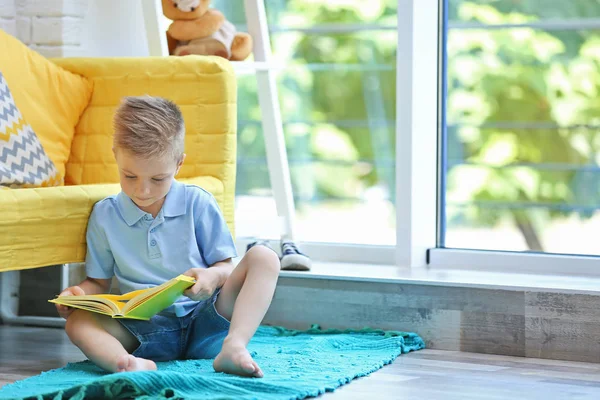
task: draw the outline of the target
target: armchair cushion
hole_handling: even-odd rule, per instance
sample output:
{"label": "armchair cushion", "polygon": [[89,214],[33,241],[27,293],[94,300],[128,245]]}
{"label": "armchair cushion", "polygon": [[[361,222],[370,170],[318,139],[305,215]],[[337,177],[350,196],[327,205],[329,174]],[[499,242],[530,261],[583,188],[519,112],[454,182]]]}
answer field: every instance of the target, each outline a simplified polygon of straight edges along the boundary
{"label": "armchair cushion", "polygon": [[0,29],[0,69],[12,91],[15,103],[25,119],[36,134],[49,157],[54,162],[61,180],[65,174],[65,168],[70,152],[76,126],[84,110],[88,104],[92,91],[92,83],[83,77],[64,70],[34,51],[30,49],[18,40]]}
{"label": "armchair cushion", "polygon": [[45,186],[52,186],[59,185],[62,181],[54,164],[47,156],[38,138],[30,126],[24,119],[15,104],[10,90],[1,72],[0,73],[0,188],[11,188]]}

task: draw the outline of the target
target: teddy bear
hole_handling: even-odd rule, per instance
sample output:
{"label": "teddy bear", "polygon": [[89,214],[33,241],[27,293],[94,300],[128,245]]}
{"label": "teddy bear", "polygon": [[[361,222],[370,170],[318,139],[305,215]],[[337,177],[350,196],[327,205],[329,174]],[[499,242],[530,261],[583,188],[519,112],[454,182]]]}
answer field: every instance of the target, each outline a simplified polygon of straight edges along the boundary
{"label": "teddy bear", "polygon": [[233,24],[226,20],[223,14],[217,10],[209,8],[210,0],[162,0],[163,15],[173,21],[167,31],[167,40],[170,54],[181,56],[194,54],[199,55],[216,55],[234,61],[241,61],[247,58],[252,50],[252,38],[248,33],[237,32]]}

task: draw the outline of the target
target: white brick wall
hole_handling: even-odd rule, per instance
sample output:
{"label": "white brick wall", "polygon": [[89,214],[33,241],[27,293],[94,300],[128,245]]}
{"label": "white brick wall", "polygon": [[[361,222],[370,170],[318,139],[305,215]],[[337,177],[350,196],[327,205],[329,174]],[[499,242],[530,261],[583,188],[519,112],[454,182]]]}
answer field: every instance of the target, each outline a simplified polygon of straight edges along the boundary
{"label": "white brick wall", "polygon": [[14,18],[14,17],[16,13],[15,5],[15,1],[13,0],[0,0],[0,17]]}
{"label": "white brick wall", "polygon": [[84,25],[84,18],[88,9],[88,0],[0,0],[0,28],[17,37],[30,47],[47,57],[56,57],[84,55],[84,49],[82,49],[82,36]]}
{"label": "white brick wall", "polygon": [[0,29],[4,30],[5,31],[14,36],[17,33],[16,22],[14,18],[10,18],[0,17]]}
{"label": "white brick wall", "polygon": [[27,44],[31,43],[31,18],[19,16],[16,20],[17,37],[22,41]]}
{"label": "white brick wall", "polygon": [[55,45],[59,46],[64,45],[79,45],[82,32],[82,19],[70,17],[46,17],[34,16],[32,19],[32,43],[37,44]]}
{"label": "white brick wall", "polygon": [[16,10],[14,0],[0,0],[0,29],[5,31],[12,35],[17,35],[16,18]]}
{"label": "white brick wall", "polygon": [[57,17],[70,16],[83,18],[87,12],[88,2],[87,0],[16,0],[18,10],[21,15],[34,16],[44,16]]}

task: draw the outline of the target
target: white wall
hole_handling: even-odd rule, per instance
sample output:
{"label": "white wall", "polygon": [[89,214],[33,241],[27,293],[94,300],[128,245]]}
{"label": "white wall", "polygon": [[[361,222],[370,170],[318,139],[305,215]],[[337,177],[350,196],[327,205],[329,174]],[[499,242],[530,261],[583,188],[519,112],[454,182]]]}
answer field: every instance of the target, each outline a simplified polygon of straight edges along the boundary
{"label": "white wall", "polygon": [[145,29],[142,5],[142,1],[155,1],[153,0],[0,0],[0,28],[15,36],[30,47],[47,57],[68,57],[75,56],[108,57],[131,56],[148,56],[149,52]]}
{"label": "white wall", "polygon": [[83,31],[82,46],[85,56],[97,57],[124,56],[148,56],[149,52],[146,37],[141,1],[153,1],[151,0],[89,0],[88,11],[84,22]]}
{"label": "white wall", "polygon": [[10,34],[15,36],[17,35],[16,14],[16,6],[14,0],[0,0],[0,28]]}
{"label": "white wall", "polygon": [[88,0],[0,0],[0,28],[15,36],[30,47],[47,57],[76,56],[81,54],[82,47],[81,43],[83,23],[88,7]]}

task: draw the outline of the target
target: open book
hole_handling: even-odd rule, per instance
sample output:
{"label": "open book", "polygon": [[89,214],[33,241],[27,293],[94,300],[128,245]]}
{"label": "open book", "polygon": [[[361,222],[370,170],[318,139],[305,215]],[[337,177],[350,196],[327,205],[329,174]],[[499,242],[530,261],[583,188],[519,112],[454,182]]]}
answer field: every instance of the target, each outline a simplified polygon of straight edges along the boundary
{"label": "open book", "polygon": [[109,294],[76,296],[66,296],[58,297],[48,301],[53,303],[107,315],[113,318],[126,318],[144,320],[148,320],[153,316],[171,305],[182,295],[185,290],[194,285],[196,279],[184,275],[180,275],[156,287],[134,291],[123,295],[113,295]]}

